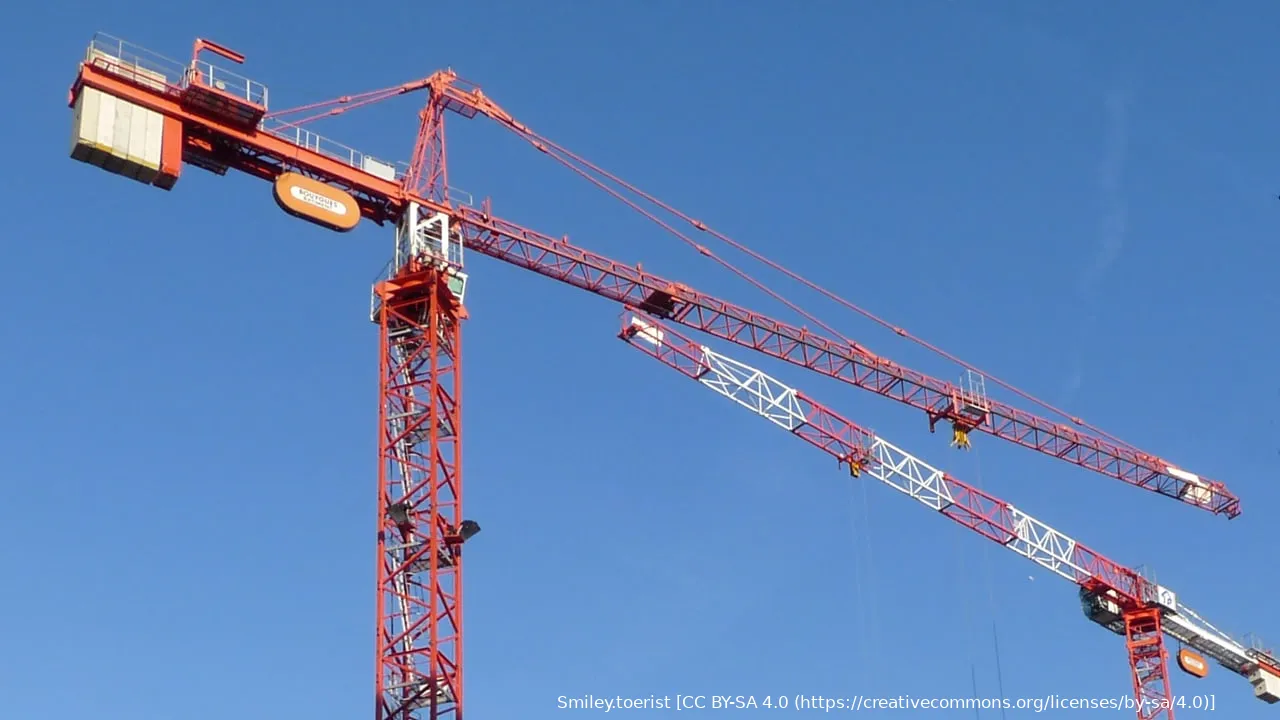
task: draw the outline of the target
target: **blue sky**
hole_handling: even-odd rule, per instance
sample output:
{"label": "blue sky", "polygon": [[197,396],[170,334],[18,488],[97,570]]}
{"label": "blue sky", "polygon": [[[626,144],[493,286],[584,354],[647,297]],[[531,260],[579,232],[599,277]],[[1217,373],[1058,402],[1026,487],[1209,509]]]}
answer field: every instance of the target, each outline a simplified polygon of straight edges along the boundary
{"label": "blue sky", "polygon": [[[969,455],[949,449],[918,412],[829,380],[736,351],[892,440],[1130,566],[1144,565],[1216,625],[1280,642],[1270,568],[1277,440],[1275,229],[1280,219],[1273,33],[1280,11],[1265,2],[1202,10],[1152,3],[1078,3],[1074,12],[1018,2],[819,3],[449,3],[381,8],[329,2],[264,11],[237,0],[185,11],[163,2],[26,4],[1,33],[22,67],[3,70],[9,92],[7,214],[0,433],[6,495],[0,511],[5,641],[0,644],[0,715],[91,714],[97,720],[292,716],[341,720],[369,713],[372,672],[377,329],[367,321],[369,284],[391,250],[391,234],[372,225],[338,236],[284,216],[261,181],[188,169],[170,194],[70,161],[65,93],[88,38],[101,29],[178,59],[203,35],[248,55],[244,73],[270,86],[274,106],[291,106],[399,83],[450,65],[530,126],[870,310],[1138,446],[1229,484],[1243,499],[1244,515],[1229,522],[983,436]],[[828,458],[614,340],[617,307],[576,289],[473,255],[465,355],[467,514],[484,525],[467,554],[467,691],[470,717],[554,718],[557,695],[779,694],[957,696],[978,695],[1116,697],[1131,691],[1123,641],[1083,619],[1072,586],[883,487],[852,484]],[[490,123],[451,121],[451,180],[510,219],[789,319],[784,310]],[[316,129],[375,156],[408,159],[420,96],[357,112]],[[958,368],[779,280],[774,285],[879,353],[948,379]],[[1245,680],[1216,667],[1205,681],[1172,670],[1175,694],[1214,694],[1221,717],[1265,717]]]}

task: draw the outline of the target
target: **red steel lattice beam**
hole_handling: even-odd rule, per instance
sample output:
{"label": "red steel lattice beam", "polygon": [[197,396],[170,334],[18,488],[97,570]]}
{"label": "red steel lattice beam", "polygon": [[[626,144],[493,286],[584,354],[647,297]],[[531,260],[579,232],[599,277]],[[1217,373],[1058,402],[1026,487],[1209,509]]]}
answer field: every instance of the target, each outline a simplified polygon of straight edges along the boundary
{"label": "red steel lattice beam", "polygon": [[466,314],[448,289],[446,274],[435,269],[412,270],[377,285],[381,350],[380,367],[381,423],[378,518],[378,612],[376,720],[462,717],[462,642],[460,405],[460,325]]}
{"label": "red steel lattice beam", "polygon": [[[950,417],[960,390],[955,385],[923,375],[873,354],[858,345],[846,345],[618,262],[465,206],[455,210],[467,249],[520,266],[662,318],[863,388],[927,412],[932,419]],[[1239,500],[1220,482],[1203,480],[1204,488],[1171,474],[1169,463],[1131,448],[1122,447],[1074,429],[997,402],[988,402],[984,419],[972,428],[1119,480],[1232,518],[1240,513]],[[1207,496],[1203,501],[1195,499],[1197,490],[1204,490]]]}
{"label": "red steel lattice beam", "polygon": [[1138,719],[1145,720],[1167,713],[1172,718],[1172,704],[1163,649],[1160,610],[1145,599],[1159,595],[1158,589],[1134,571],[1110,560],[1007,503],[930,466],[802,393],[757,369],[711,350],[660,324],[644,321],[627,311],[619,336],[634,348],[745,407],[836,458],[856,477],[867,473],[960,524],[1073,582],[1089,593],[1113,601],[1123,614],[1126,644],[1133,673]]}
{"label": "red steel lattice beam", "polygon": [[1150,607],[1127,612],[1124,616],[1126,643],[1128,649],[1136,699],[1139,704],[1137,714],[1138,720],[1153,720],[1158,717],[1173,720],[1172,698],[1167,669],[1167,658],[1161,624],[1160,610]]}
{"label": "red steel lattice beam", "polygon": [[[424,208],[449,214],[462,231],[466,248],[513,264],[664,318],[843,381],[925,411],[933,424],[948,419],[967,431],[976,430],[1124,482],[1218,514],[1234,517],[1240,513],[1240,501],[1220,482],[1203,478],[1189,480],[1171,463],[1144,452],[995,401],[986,401],[984,410],[977,418],[957,411],[960,388],[881,358],[860,345],[839,342],[738,306],[491,215],[487,208],[455,207],[437,198],[416,197],[399,184],[373,176],[344,162],[265,132],[241,129],[217,119],[195,114],[180,102],[181,90],[134,84],[107,69],[85,63],[71,93],[83,83],[184,121],[187,154],[193,160],[216,158],[215,162],[268,180],[289,169],[300,172],[351,192],[358,199],[363,215],[380,223],[395,219],[409,201],[419,202]],[[464,92],[450,85],[452,75],[440,72],[414,87],[441,86],[429,107],[444,107],[467,116],[483,113],[516,130],[520,126],[478,91]],[[426,194],[439,195],[441,175],[416,169],[413,183]],[[420,133],[417,150],[432,153],[436,146]]]}
{"label": "red steel lattice beam", "polygon": [[[874,432],[852,421],[797,389],[793,389],[795,405],[789,407],[804,418],[804,423],[788,431],[858,472],[874,466],[879,462],[875,449],[877,437]],[[952,520],[1003,546],[1012,548],[1026,536],[1026,516],[1015,512],[1012,505],[964,482],[947,473],[942,473],[940,480],[948,499],[946,506],[934,509]],[[1081,587],[1094,592],[1110,590],[1115,593],[1113,600],[1125,608],[1145,607],[1144,597],[1151,594],[1150,584],[1137,573],[1077,541],[1061,536],[1049,545],[1070,549],[1053,571],[1067,577]],[[626,313],[618,337],[636,349],[691,379],[698,380],[711,371],[706,349],[680,333],[659,324],[652,325],[650,332],[660,333],[661,343],[646,342],[636,336],[644,332],[629,322],[631,315]]]}

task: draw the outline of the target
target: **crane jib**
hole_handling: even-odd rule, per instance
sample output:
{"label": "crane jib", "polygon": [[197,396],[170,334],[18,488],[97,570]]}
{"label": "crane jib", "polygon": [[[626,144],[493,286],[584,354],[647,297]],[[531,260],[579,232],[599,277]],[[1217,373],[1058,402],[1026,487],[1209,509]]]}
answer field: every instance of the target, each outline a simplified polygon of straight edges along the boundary
{"label": "crane jib", "polygon": [[[981,375],[956,385],[903,367],[828,329],[833,339],[764,315],[491,215],[488,201],[478,210],[446,183],[443,118],[447,110],[468,117],[485,115],[551,154],[566,150],[534,133],[450,70],[380,91],[340,98],[327,115],[414,90],[429,91],[411,165],[385,162],[317,135],[269,110],[267,87],[199,58],[205,52],[241,64],[245,57],[209,40],[196,40],[190,63],[177,63],[113,38],[99,37],[89,47],[68,98],[74,113],[73,158],[157,188],[173,190],[185,163],[221,175],[233,170],[274,182],[275,200],[286,212],[334,231],[351,231],[363,219],[396,224],[395,276],[376,282],[371,317],[381,326],[383,427],[380,510],[379,647],[378,712],[383,719],[421,712],[461,714],[461,674],[448,649],[461,646],[460,596],[452,590],[436,592],[444,611],[427,614],[425,598],[410,598],[413,573],[424,572],[436,587],[460,588],[461,543],[479,531],[478,523],[445,514],[460,511],[459,468],[440,448],[458,442],[458,326],[466,316],[463,247],[623,303],[638,312],[623,339],[651,343],[653,356],[833,456],[853,475],[872,477],[1079,586],[1089,618],[1128,638],[1131,649],[1157,647],[1144,638],[1166,634],[1186,644],[1178,663],[1191,674],[1204,675],[1204,656],[1251,680],[1258,698],[1280,702],[1280,665],[1272,654],[1235,641],[1177,602],[1177,595],[1091,550],[1013,506],[950,476],[750,366],[699,345],[664,342],[661,321],[692,328],[924,410],[932,431],[938,422],[950,422],[956,444],[967,448],[970,431],[985,433],[1217,514],[1239,515],[1239,500],[1223,486],[1096,432],[1051,421],[987,397]],[[1132,655],[1139,697],[1169,697],[1164,670],[1139,678],[1137,654]],[[430,474],[407,458],[415,454],[437,462]],[[433,519],[417,526],[419,510]],[[397,532],[405,542],[383,542]],[[428,669],[428,654],[441,660]],[[717,234],[685,215],[699,229]]]}
{"label": "crane jib", "polygon": [[[409,201],[454,215],[468,248],[629,304],[653,314],[834,377],[925,411],[932,425],[946,419],[961,433],[976,430],[1072,463],[1098,473],[1215,513],[1233,517],[1240,513],[1240,501],[1220,483],[1187,473],[1158,458],[989,399],[974,403],[954,384],[928,377],[873,354],[858,345],[838,342],[718,299],[471,208],[411,194],[405,190],[405,176],[386,164],[293,126],[263,120],[259,127],[246,127],[240,112],[230,119],[209,116],[182,102],[181,80],[139,82],[135,71],[127,78],[96,61],[84,63],[72,93],[85,84],[118,95],[243,149],[235,155],[218,154],[197,142],[184,153],[220,173],[236,166],[254,175],[272,179],[293,169],[349,192],[358,202],[362,215],[381,223],[396,220]],[[483,95],[451,91],[446,97],[453,110],[471,103],[476,112],[494,114],[501,123],[511,124]]]}

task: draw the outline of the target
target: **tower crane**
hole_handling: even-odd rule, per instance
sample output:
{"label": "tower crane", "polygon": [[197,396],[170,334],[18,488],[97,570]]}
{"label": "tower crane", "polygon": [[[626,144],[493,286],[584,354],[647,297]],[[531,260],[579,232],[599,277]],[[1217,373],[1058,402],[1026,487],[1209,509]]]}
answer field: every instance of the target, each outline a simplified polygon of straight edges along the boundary
{"label": "tower crane", "polygon": [[629,307],[624,313],[619,337],[635,348],[835,457],[855,478],[865,474],[1079,586],[1080,598],[1087,618],[1126,638],[1139,720],[1162,717],[1172,720],[1174,704],[1170,690],[1163,636],[1168,635],[1185,645],[1178,658],[1184,670],[1202,677],[1207,672],[1206,655],[1230,671],[1248,678],[1257,697],[1271,704],[1280,701],[1280,660],[1272,651],[1244,645],[1208,623],[1180,601],[1176,593],[1111,560],[1013,506],[951,476],[758,369],[699,344]]}
{"label": "tower crane", "polygon": [[[621,182],[523,124],[450,69],[388,88],[281,111],[270,111],[268,87],[224,67],[245,62],[245,56],[209,40],[196,39],[189,61],[177,61],[102,33],[91,41],[70,89],[68,103],[75,115],[71,157],[153,187],[172,191],[187,164],[221,176],[233,170],[272,182],[275,201],[286,213],[337,232],[352,231],[363,220],[394,229],[394,256],[372,288],[370,319],[380,327],[378,547],[375,719],[462,716],[462,548],[481,528],[462,514],[461,335],[468,281],[463,255],[477,252],[631,306],[650,314],[842,380],[927,412],[930,426],[949,421],[957,445],[967,446],[970,431],[986,433],[1213,513],[1236,517],[1240,502],[1221,482],[1206,479],[1133,447],[989,399],[980,375],[962,387],[907,369],[847,339],[830,338],[772,318],[497,217],[487,199],[477,207],[447,181],[445,115],[485,116],[586,177],[582,166]],[[428,94],[410,163],[388,162],[324,138],[303,126],[308,122],[420,90]],[[681,215],[697,229],[722,237],[697,220]],[[285,116],[311,113],[290,122]]]}

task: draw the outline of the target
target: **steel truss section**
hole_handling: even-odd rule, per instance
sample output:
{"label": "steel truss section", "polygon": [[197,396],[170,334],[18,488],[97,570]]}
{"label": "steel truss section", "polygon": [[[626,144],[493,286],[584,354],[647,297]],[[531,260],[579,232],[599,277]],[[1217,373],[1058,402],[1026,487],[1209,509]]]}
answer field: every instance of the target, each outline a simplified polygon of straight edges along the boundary
{"label": "steel truss section", "polygon": [[1152,607],[1129,612],[1124,615],[1126,645],[1128,650],[1134,685],[1135,698],[1138,705],[1137,714],[1138,720],[1173,719],[1172,697],[1167,670],[1167,655],[1165,650],[1161,625],[1161,613],[1158,608]]}
{"label": "steel truss section", "polygon": [[925,411],[931,426],[948,420],[964,446],[970,431],[983,432],[1118,480],[1232,518],[1240,514],[1240,501],[1220,482],[1189,473],[1153,455],[988,398],[971,383],[967,389],[903,367],[855,343],[829,338],[747,309],[493,216],[486,201],[482,209],[450,204],[444,167],[443,112],[448,110],[469,118],[481,113],[529,138],[528,131],[475,88],[464,89],[458,78],[447,72],[402,87],[402,92],[427,87],[433,96],[425,112],[412,164],[403,184],[356,167],[356,155],[328,153],[298,144],[297,138],[249,129],[194,111],[182,103],[185,86],[140,84],[105,68],[85,63],[72,87],[71,98],[84,86],[93,87],[183,122],[185,160],[222,174],[233,168],[267,180],[285,171],[299,172],[348,191],[356,198],[363,215],[380,224],[398,219],[409,202],[417,202],[429,213],[448,213],[461,232],[466,248],[634,307],[659,318],[678,323],[830,376]]}
{"label": "steel truss section", "polygon": [[624,314],[620,338],[639,350],[836,457],[854,476],[868,475],[1088,591],[1103,591],[1125,607],[1124,622],[1139,720],[1162,717],[1172,720],[1172,707],[1160,623],[1160,608],[1147,603],[1163,590],[1134,571],[1115,563],[1008,503],[964,483],[804,396],[797,390],[755,368],[725,356],[628,312]]}
{"label": "steel truss section", "polygon": [[449,275],[443,269],[410,269],[376,286],[381,343],[378,532],[377,655],[376,720],[462,717],[462,606],[460,405],[460,325],[466,314],[449,288]]}

